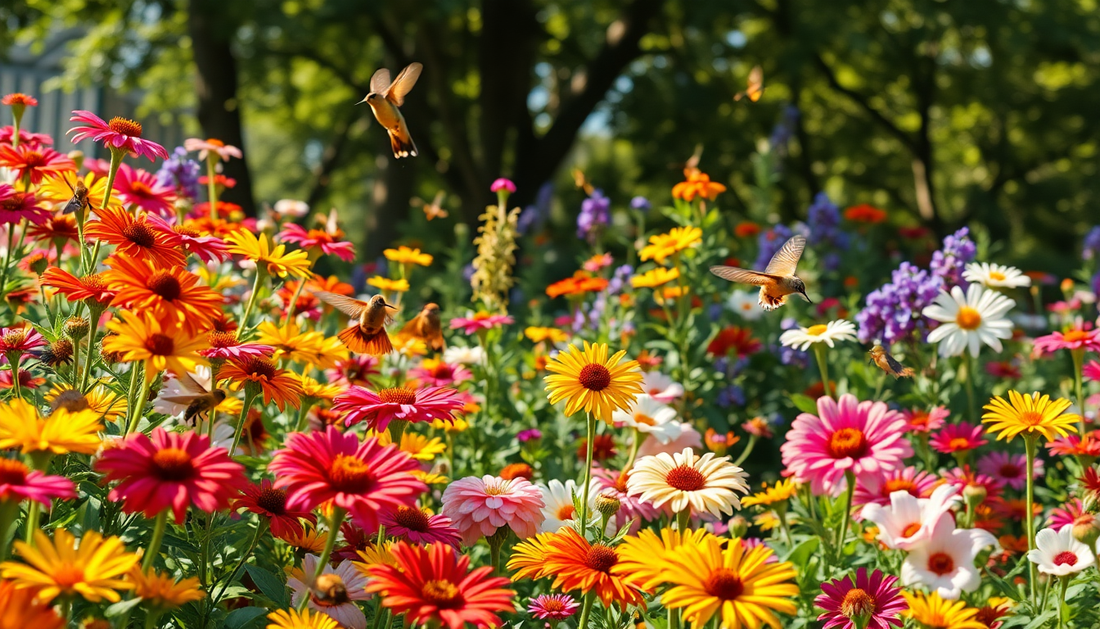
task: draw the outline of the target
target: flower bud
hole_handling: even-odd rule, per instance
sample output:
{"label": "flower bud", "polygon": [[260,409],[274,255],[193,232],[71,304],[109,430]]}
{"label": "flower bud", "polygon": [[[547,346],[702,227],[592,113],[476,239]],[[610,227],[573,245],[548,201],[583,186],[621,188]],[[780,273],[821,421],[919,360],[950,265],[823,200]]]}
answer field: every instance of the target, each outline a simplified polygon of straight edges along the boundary
{"label": "flower bud", "polygon": [[617,514],[621,506],[620,500],[614,494],[598,494],[595,499],[595,510],[605,517],[610,518]]}
{"label": "flower bud", "polygon": [[967,484],[963,491],[963,496],[966,503],[970,509],[974,509],[984,501],[987,496],[987,490],[984,486],[975,484]]}
{"label": "flower bud", "polygon": [[28,257],[27,264],[28,268],[37,275],[41,276],[49,267],[49,260],[45,255],[38,253],[40,254],[33,254]]}
{"label": "flower bud", "polygon": [[743,517],[738,515],[730,519],[728,523],[729,533],[732,537],[743,538],[748,531],[748,521]]}
{"label": "flower bud", "polygon": [[81,340],[87,335],[90,329],[90,324],[87,318],[73,316],[67,319],[64,324],[64,331],[65,335],[74,340]]}
{"label": "flower bud", "polygon": [[1092,513],[1084,513],[1075,519],[1072,526],[1072,534],[1074,538],[1092,548],[1100,536],[1100,521]]}

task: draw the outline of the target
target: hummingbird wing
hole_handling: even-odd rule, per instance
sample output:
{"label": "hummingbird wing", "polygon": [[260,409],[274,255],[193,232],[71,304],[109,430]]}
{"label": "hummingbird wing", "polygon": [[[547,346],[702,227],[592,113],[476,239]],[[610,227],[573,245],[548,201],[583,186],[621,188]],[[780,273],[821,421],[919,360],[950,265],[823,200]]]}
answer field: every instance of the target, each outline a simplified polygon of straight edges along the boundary
{"label": "hummingbird wing", "polygon": [[322,301],[332,306],[349,317],[358,318],[362,312],[361,311],[369,305],[365,302],[342,295],[326,291],[317,291],[312,294]]}
{"label": "hummingbird wing", "polygon": [[200,398],[206,394],[193,394],[195,395],[167,396],[157,398],[163,401],[176,404],[188,404],[193,401]]}
{"label": "hummingbird wing", "polygon": [[772,284],[781,278],[777,276],[753,271],[736,267],[726,266],[713,266],[709,269],[714,275],[732,282],[745,283],[760,286]]}
{"label": "hummingbird wing", "polygon": [[404,98],[411,90],[417,81],[421,73],[423,66],[418,62],[413,62],[403,69],[398,76],[385,92],[385,97],[397,106],[402,106],[404,102]]}
{"label": "hummingbird wing", "polygon": [[389,70],[385,68],[381,68],[372,75],[369,85],[372,93],[383,94],[391,87],[391,76]]}
{"label": "hummingbird wing", "polygon": [[751,70],[748,76],[746,90],[735,95],[734,98],[737,101],[747,97],[752,102],[758,102],[764,93],[763,78],[763,72],[761,66],[755,65]]}
{"label": "hummingbird wing", "polygon": [[185,373],[183,377],[179,377],[178,380],[182,387],[194,394],[199,395],[208,393],[210,392],[189,373]]}
{"label": "hummingbird wing", "polygon": [[800,235],[796,235],[789,239],[777,253],[773,256],[764,272],[763,273],[780,276],[789,276],[794,275],[796,267],[805,247],[806,239]]}

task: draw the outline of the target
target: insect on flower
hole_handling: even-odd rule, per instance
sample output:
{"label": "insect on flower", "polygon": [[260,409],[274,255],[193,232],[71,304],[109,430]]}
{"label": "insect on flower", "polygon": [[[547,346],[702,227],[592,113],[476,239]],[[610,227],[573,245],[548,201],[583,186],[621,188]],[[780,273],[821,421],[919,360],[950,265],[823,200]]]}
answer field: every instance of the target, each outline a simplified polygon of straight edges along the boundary
{"label": "insect on flower", "polygon": [[911,368],[904,366],[892,356],[880,345],[875,345],[868,352],[872,362],[883,371],[891,375],[896,379],[900,377],[911,377],[915,375],[915,371]]}

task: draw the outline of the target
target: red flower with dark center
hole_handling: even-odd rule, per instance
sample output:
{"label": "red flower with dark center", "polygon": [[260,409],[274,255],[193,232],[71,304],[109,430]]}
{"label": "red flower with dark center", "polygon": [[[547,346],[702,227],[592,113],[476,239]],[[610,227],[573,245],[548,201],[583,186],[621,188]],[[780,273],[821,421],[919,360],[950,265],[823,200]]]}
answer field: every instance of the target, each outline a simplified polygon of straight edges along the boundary
{"label": "red flower with dark center", "polygon": [[720,357],[728,356],[732,353],[739,357],[747,356],[758,352],[762,347],[762,343],[753,337],[750,329],[737,326],[730,326],[721,330],[718,334],[707,346],[707,352],[713,356]]}
{"label": "red flower with dark center", "polygon": [[429,515],[419,508],[414,506],[400,505],[391,511],[385,512],[380,516],[380,523],[386,527],[386,533],[392,535],[410,543],[420,545],[441,542],[458,548],[462,541],[459,531],[455,528],[451,519],[441,514]]}
{"label": "red flower with dark center", "polygon": [[285,538],[297,535],[304,535],[304,530],[300,520],[305,520],[315,525],[316,517],[307,510],[287,508],[287,491],[273,487],[270,479],[262,479],[260,485],[248,484],[242,490],[243,495],[235,500],[232,507],[235,510],[243,508],[268,519],[272,535],[278,538]]}
{"label": "red flower with dark center", "polygon": [[40,224],[49,220],[52,212],[40,206],[34,194],[30,193],[17,192],[10,184],[0,184],[0,224],[8,224],[17,223],[24,219],[33,224]]}
{"label": "red flower with dark center", "polygon": [[40,184],[45,175],[76,170],[76,165],[69,157],[51,148],[29,144],[22,144],[17,148],[7,145],[0,145],[0,167],[6,167],[16,171],[17,179],[23,181],[29,180],[32,185]]}

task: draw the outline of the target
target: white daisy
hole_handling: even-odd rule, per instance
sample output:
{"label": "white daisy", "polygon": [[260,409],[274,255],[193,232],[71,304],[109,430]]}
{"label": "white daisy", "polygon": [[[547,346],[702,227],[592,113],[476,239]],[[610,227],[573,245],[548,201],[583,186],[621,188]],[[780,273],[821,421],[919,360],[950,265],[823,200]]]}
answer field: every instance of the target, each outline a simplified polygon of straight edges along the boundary
{"label": "white daisy", "polygon": [[1015,267],[982,262],[984,263],[968,263],[962,276],[966,281],[981,284],[987,287],[1026,287],[1031,285],[1031,278]]}
{"label": "white daisy", "polygon": [[889,506],[871,503],[865,505],[860,514],[863,519],[874,523],[879,529],[878,538],[887,548],[909,550],[925,543],[931,535],[933,527],[945,513],[962,500],[957,494],[957,487],[946,484],[937,488],[929,498],[917,498],[903,490],[891,492]]}
{"label": "white daisy", "polygon": [[736,491],[746,495],[750,490],[745,481],[748,476],[741,468],[733,464],[728,457],[715,458],[712,452],[697,457],[689,447],[680,452],[671,455],[666,453],[644,457],[637,461],[627,482],[627,493],[632,496],[637,495],[643,500],[651,502],[658,509],[668,503],[672,511],[678,513],[689,507],[695,515],[707,513],[720,517],[722,513],[727,515],[740,508],[740,501]]}
{"label": "white daisy", "polygon": [[631,408],[627,411],[619,410],[613,413],[612,419],[617,427],[623,426],[636,429],[646,435],[651,435],[661,443],[666,444],[679,437],[682,431],[681,422],[676,421],[677,415],[675,409],[659,402],[648,394],[637,395]]}
{"label": "white daisy", "polygon": [[456,346],[448,346],[443,353],[443,360],[448,363],[469,365],[474,364],[485,364],[485,351],[479,346],[470,347]]}
{"label": "white daisy", "polygon": [[945,512],[933,527],[930,538],[923,544],[911,549],[901,567],[901,582],[905,585],[922,585],[939,594],[945,600],[956,600],[965,592],[974,592],[981,584],[981,576],[974,564],[977,555],[990,546],[997,547],[997,540],[990,532],[980,529],[956,529],[953,515]]}
{"label": "white daisy", "polygon": [[659,402],[667,404],[671,403],[680,397],[684,394],[684,389],[682,385],[676,382],[669,376],[663,373],[656,371],[649,371],[644,374],[643,379],[643,390],[654,399]]}
{"label": "white daisy", "polygon": [[[577,517],[573,498],[574,494],[579,497],[583,494],[575,481],[570,479],[563,483],[558,480],[554,479],[545,484],[537,482],[536,486],[542,494],[544,506],[542,512],[545,519],[539,528],[539,533],[555,533],[563,527],[572,526]],[[590,485],[589,494],[589,514],[596,513],[595,504],[596,498],[600,491],[600,487],[597,481],[593,480]],[[615,518],[610,518],[606,534],[613,535],[616,531],[615,526]]]}
{"label": "white daisy", "polygon": [[281,216],[296,218],[300,218],[308,214],[310,209],[309,205],[302,201],[290,199],[281,199],[275,203],[273,209],[275,213]]}
{"label": "white daisy", "polygon": [[813,344],[823,342],[831,348],[835,347],[835,341],[856,340],[856,329],[853,323],[846,320],[835,320],[825,324],[818,324],[807,328],[801,327],[784,332],[780,337],[781,344],[788,347],[794,347],[804,352]]}
{"label": "white daisy", "polygon": [[764,315],[764,311],[757,307],[758,298],[757,291],[733,290],[726,301],[726,305],[729,310],[739,315],[746,321],[753,321],[758,319]]}
{"label": "white daisy", "polygon": [[292,591],[292,603],[297,606],[305,596],[309,596],[308,608],[329,616],[348,629],[366,629],[367,622],[364,612],[355,602],[368,599],[371,595],[366,592],[367,578],[356,569],[350,560],[343,560],[335,568],[328,564],[324,566],[318,589],[322,585],[327,589],[322,592],[310,592],[319,557],[308,553],[304,559],[302,569],[293,569],[288,578],[287,585]]}
{"label": "white daisy", "polygon": [[999,352],[1002,348],[1001,339],[1011,338],[1013,325],[1005,316],[1013,305],[1013,301],[1004,295],[971,283],[965,295],[959,286],[952,287],[951,293],[941,290],[934,303],[923,310],[923,315],[942,324],[929,334],[928,342],[939,343],[939,354],[944,357],[961,355],[968,347],[972,357],[977,357],[982,343]]}
{"label": "white daisy", "polygon": [[1073,537],[1072,531],[1073,525],[1068,523],[1056,532],[1053,528],[1045,528],[1036,534],[1036,549],[1029,551],[1027,557],[1031,562],[1036,564],[1039,571],[1045,574],[1065,576],[1077,573],[1095,564],[1095,557],[1091,548]]}

